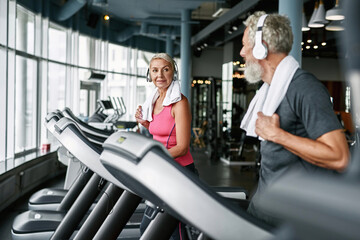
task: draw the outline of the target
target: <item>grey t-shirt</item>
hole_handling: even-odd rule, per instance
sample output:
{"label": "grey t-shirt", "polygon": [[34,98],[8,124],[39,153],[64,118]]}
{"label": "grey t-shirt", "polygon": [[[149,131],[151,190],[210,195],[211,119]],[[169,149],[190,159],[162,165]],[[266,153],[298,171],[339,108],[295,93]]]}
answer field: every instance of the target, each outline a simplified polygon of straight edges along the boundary
{"label": "grey t-shirt", "polygon": [[[328,91],[322,83],[315,78],[315,76],[303,70],[298,69],[295,74],[289,86],[286,94],[276,111],[280,118],[280,127],[286,131],[294,135],[312,139],[316,139],[324,134],[337,129],[341,129],[342,127],[333,110]],[[248,211],[253,215],[267,222],[274,224],[275,219],[260,211],[256,206],[259,199],[265,187],[277,178],[281,176],[290,168],[301,168],[309,172],[329,171],[331,171],[312,164],[304,160],[290,152],[280,145],[269,141],[261,141],[261,164],[258,187],[256,192],[251,201]]]}

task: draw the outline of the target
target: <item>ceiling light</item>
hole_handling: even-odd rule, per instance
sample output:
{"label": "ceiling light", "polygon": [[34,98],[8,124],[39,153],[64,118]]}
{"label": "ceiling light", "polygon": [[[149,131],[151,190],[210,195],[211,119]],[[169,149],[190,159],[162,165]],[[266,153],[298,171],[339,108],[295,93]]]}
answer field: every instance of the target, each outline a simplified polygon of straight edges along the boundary
{"label": "ceiling light", "polygon": [[230,30],[227,32],[230,34],[232,34],[232,31]]}
{"label": "ceiling light", "polygon": [[313,47],[314,49],[318,49],[318,45],[314,45]]}
{"label": "ceiling light", "polygon": [[308,38],[307,43],[311,43],[312,41],[313,40],[309,39]]}
{"label": "ceiling light", "polygon": [[310,29],[308,26],[308,25],[305,15],[304,11],[303,9],[302,16],[302,31],[309,31]]}
{"label": "ceiling light", "polygon": [[313,28],[320,28],[324,26],[324,24],[316,23],[314,21],[315,18],[318,10],[318,2],[315,2],[314,10],[312,15],[309,21],[308,26],[308,27]]}
{"label": "ceiling light", "polygon": [[99,7],[107,7],[108,5],[108,1],[106,0],[93,0],[92,4]]}
{"label": "ceiling light", "polygon": [[233,31],[234,31],[238,30],[237,26],[234,26],[232,27]]}
{"label": "ceiling light", "polygon": [[228,11],[229,11],[229,8],[220,8],[211,16],[215,18],[218,17],[219,17]]}
{"label": "ceiling light", "polygon": [[203,46],[206,47],[209,45],[206,43],[204,43]]}
{"label": "ceiling light", "polygon": [[326,42],[322,42],[321,44],[322,46],[326,46],[327,43]]}
{"label": "ceiling light", "polygon": [[343,31],[344,29],[344,27],[342,23],[344,21],[333,21],[325,27],[326,30],[331,31]]}
{"label": "ceiling light", "polygon": [[103,17],[105,21],[108,21],[110,18],[108,14],[105,14],[107,15],[103,15],[105,16]]}
{"label": "ceiling light", "polygon": [[313,23],[323,24],[323,26],[329,22],[325,19],[325,10],[323,2],[323,0],[320,0],[317,12],[315,17],[313,21],[315,22]]}
{"label": "ceiling light", "polygon": [[336,3],[334,8],[330,9],[326,12],[326,19],[329,20],[343,20],[345,17],[342,10],[339,6],[339,4],[338,0],[336,0]]}

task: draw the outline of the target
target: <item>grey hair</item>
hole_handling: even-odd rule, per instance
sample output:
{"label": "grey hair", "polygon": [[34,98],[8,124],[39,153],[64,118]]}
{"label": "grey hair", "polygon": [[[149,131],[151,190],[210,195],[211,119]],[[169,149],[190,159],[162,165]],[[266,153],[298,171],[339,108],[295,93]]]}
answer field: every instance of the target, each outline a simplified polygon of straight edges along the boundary
{"label": "grey hair", "polygon": [[[268,14],[264,23],[262,30],[263,31],[262,35],[262,39],[266,42],[269,52],[278,53],[283,53],[288,54],[291,50],[293,42],[293,36],[292,29],[290,25],[290,20],[285,16],[277,14]],[[258,11],[251,15],[245,20],[244,24],[249,30],[249,42],[253,47],[255,43],[255,35],[257,28],[257,23],[260,17],[266,13],[262,11]]]}
{"label": "grey hair", "polygon": [[173,58],[166,53],[157,53],[151,58],[150,63],[151,65],[151,62],[155,59],[162,59],[168,62],[168,64],[169,62],[173,71],[177,70],[175,68],[175,62]]}

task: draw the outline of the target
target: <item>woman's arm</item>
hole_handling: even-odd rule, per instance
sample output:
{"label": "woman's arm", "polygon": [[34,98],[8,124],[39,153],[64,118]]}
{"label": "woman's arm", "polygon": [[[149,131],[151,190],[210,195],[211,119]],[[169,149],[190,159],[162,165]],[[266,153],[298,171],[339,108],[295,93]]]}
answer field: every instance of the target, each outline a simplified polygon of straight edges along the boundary
{"label": "woman's arm", "polygon": [[186,97],[182,95],[182,100],[174,104],[172,110],[172,114],[175,119],[176,131],[176,139],[177,145],[169,149],[170,154],[175,158],[185,155],[188,152],[190,143],[191,125],[191,116],[189,103]]}

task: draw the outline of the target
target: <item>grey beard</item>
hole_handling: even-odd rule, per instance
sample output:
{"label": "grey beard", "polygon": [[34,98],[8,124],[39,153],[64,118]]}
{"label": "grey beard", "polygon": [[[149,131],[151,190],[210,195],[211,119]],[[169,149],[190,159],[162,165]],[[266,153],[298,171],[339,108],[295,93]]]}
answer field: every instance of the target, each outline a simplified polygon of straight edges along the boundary
{"label": "grey beard", "polygon": [[248,61],[246,64],[246,67],[244,72],[245,76],[246,79],[248,83],[253,84],[258,82],[261,81],[261,77],[263,73],[263,71],[261,67],[258,63],[252,61]]}

